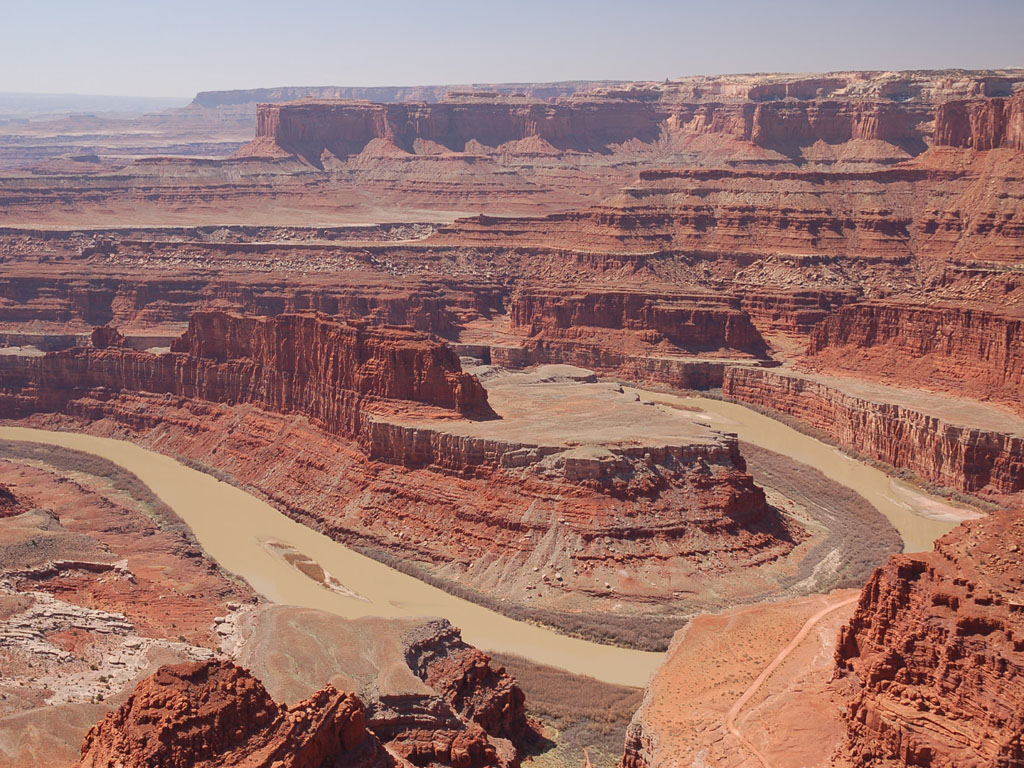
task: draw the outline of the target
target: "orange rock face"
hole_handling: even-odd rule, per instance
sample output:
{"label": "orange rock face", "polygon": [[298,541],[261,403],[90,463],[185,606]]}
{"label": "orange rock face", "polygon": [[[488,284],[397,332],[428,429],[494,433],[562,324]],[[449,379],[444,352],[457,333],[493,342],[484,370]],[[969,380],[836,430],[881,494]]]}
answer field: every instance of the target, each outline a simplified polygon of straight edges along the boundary
{"label": "orange rock face", "polygon": [[325,766],[385,766],[394,763],[366,728],[364,708],[358,698],[328,687],[291,709],[274,703],[260,682],[235,665],[224,661],[165,666],[141,683],[126,703],[89,731],[82,748],[81,768],[126,768],[158,765],[176,768],[215,766],[321,768]]}
{"label": "orange rock face", "polygon": [[1024,675],[1024,606],[1020,577],[1024,564],[1024,523],[1016,511],[966,523],[938,541],[933,553],[894,556],[866,585],[852,620],[842,633],[836,653],[836,672],[852,686],[847,743],[836,758],[838,765],[927,766],[934,768],[1008,766],[1024,759],[1021,679]]}
{"label": "orange rock face", "polygon": [[811,332],[806,365],[821,370],[845,370],[869,378],[887,377],[901,383],[1002,402],[1019,410],[1023,407],[1020,396],[1024,383],[1024,316],[1008,315],[996,308],[955,305],[925,305],[876,302],[844,306],[817,326]]}
{"label": "orange rock face", "polygon": [[74,348],[34,358],[12,356],[2,362],[7,387],[20,386],[21,394],[7,400],[6,408],[12,415],[20,409],[60,411],[67,402],[96,389],[168,393],[226,403],[253,403],[272,411],[304,413],[331,433],[353,437],[360,433],[363,402],[406,401],[435,405],[458,413],[489,414],[485,392],[475,377],[465,374],[451,349],[417,332],[369,329],[310,315],[284,315],[270,320],[215,312],[194,314],[188,332],[174,343],[170,354],[156,355],[118,347],[94,349]]}
{"label": "orange rock face", "polygon": [[463,642],[457,631],[446,622],[430,624],[416,637],[407,637],[408,647],[406,658],[415,673],[444,698],[459,715],[478,725],[489,735],[510,740],[517,747],[523,746],[529,731],[525,708],[525,696],[517,681],[505,672],[503,667],[491,667],[489,656]]}
{"label": "orange rock face", "polygon": [[1024,91],[1012,97],[983,100],[952,101],[941,104],[935,114],[935,144],[940,145],[971,148],[982,150],[1004,147],[1024,151]]}
{"label": "orange rock face", "polygon": [[1014,428],[1015,422],[1008,413],[1000,423],[998,412],[990,417],[991,425],[986,428],[971,428],[929,411],[930,398],[923,398],[923,405],[887,399],[884,388],[842,388],[848,381],[827,379],[822,381],[781,372],[732,367],[725,372],[723,392],[736,400],[791,416],[827,434],[842,446],[891,466],[909,469],[926,480],[963,491],[1012,498],[1024,491],[1024,435]]}

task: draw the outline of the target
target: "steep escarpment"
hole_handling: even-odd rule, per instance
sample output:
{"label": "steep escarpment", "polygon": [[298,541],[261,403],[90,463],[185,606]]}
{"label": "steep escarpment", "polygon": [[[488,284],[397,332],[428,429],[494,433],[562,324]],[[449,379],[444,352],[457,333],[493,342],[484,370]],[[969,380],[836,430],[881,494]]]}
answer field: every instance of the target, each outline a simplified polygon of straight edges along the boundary
{"label": "steep escarpment", "polygon": [[933,483],[971,493],[1012,497],[1024,491],[1024,433],[1019,420],[1004,412],[911,391],[872,385],[847,378],[814,377],[804,374],[733,367],[726,370],[722,392],[729,398],[790,416],[828,435],[843,447],[898,468],[904,468]]}
{"label": "steep escarpment", "polygon": [[395,762],[366,728],[364,708],[358,698],[327,687],[292,709],[274,702],[258,680],[230,662],[209,662],[163,667],[140,684],[127,702],[93,728],[82,746],[82,768],[130,768],[157,765],[179,768],[198,766],[223,766],[317,768],[328,766],[387,766]]}
{"label": "steep escarpment", "polygon": [[671,291],[651,292],[620,290],[578,290],[574,292],[526,285],[513,293],[508,311],[512,329],[523,329],[530,338],[574,340],[584,344],[594,342],[603,332],[618,335],[627,349],[637,343],[654,346],[663,342],[684,352],[729,351],[761,356],[766,350],[765,342],[737,301],[707,293],[680,294]]}
{"label": "steep escarpment", "polygon": [[210,311],[193,315],[188,331],[172,345],[172,353],[157,355],[121,347],[68,349],[38,357],[8,356],[3,362],[3,382],[8,394],[3,407],[7,414],[62,410],[69,402],[93,392],[112,394],[121,390],[173,394],[225,403],[253,403],[272,411],[304,413],[331,433],[353,437],[361,430],[361,407],[368,402],[391,400],[425,403],[463,413],[487,414],[486,393],[475,378],[463,372],[452,350],[424,335],[409,331],[361,327],[313,315],[282,315],[270,320]]}
{"label": "steep escarpment", "polygon": [[1019,396],[1024,383],[1024,315],[1012,306],[1000,306],[875,301],[848,305],[840,308],[813,329],[809,339],[807,366],[822,370],[843,370],[876,380],[884,378],[895,383],[1000,401],[1016,409],[1022,407]]}
{"label": "steep escarpment", "polygon": [[1024,526],[1017,511],[965,523],[938,541],[934,553],[895,556],[876,572],[863,591],[854,616],[842,632],[835,655],[836,673],[850,687],[847,741],[834,758],[837,765],[922,766],[941,768],[966,765],[992,767],[1012,765],[1024,760],[1022,702],[1024,698],[1024,625],[1020,576],[1024,563]]}
{"label": "steep escarpment", "polygon": [[1024,151],[1024,90],[1012,97],[981,100],[977,99],[945,102],[938,107],[935,116],[935,144],[939,145],[987,150],[1002,147]]}
{"label": "steep escarpment", "polygon": [[[451,93],[443,102],[378,103],[320,99],[258,105],[256,139],[242,154],[257,154],[284,150],[319,164],[328,156],[344,158],[375,146],[415,154],[437,151],[487,151],[497,147],[529,153],[637,151],[637,147],[623,148],[629,141],[661,153],[677,151],[707,136],[736,152],[730,142],[745,142],[768,151],[760,159],[771,160],[817,145],[876,144],[857,160],[883,165],[920,153],[930,144],[950,144],[961,136],[948,125],[956,120],[954,107],[937,117],[937,109],[952,98],[973,96],[965,110],[1007,112],[1011,147],[1018,128],[1013,98],[1005,98],[1024,78],[1016,71],[985,77],[964,73],[960,83],[942,73],[914,73],[902,80],[878,73],[842,73],[816,78],[793,76],[698,78],[597,88],[548,102],[490,91]],[[1001,140],[980,147],[1001,146]]]}
{"label": "steep escarpment", "polygon": [[337,101],[294,102],[283,104],[260,104],[257,109],[257,128],[254,148],[267,140],[284,150],[317,161],[326,153],[339,157],[360,154],[371,142],[378,141],[402,151],[413,152],[417,142],[429,142],[449,151],[472,151],[475,144],[492,148],[531,138],[555,150],[596,151],[634,139],[653,141],[659,134],[659,122],[668,115],[644,102],[585,103],[578,105],[509,99],[473,99],[450,101],[437,104],[380,104]]}

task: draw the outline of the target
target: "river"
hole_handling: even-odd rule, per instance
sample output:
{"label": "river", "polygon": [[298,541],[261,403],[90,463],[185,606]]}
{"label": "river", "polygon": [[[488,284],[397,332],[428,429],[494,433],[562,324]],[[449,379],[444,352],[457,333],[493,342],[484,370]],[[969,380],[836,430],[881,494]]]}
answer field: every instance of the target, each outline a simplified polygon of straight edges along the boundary
{"label": "river", "polygon": [[680,396],[626,387],[624,391],[638,394],[642,399],[655,402],[667,415],[704,422],[721,431],[736,433],[741,440],[786,455],[819,471],[834,481],[858,492],[890,521],[904,539],[904,552],[931,551],[935,540],[966,519],[978,517],[979,513],[974,510],[949,502],[896,479],[879,469],[852,458],[838,449],[749,408],[735,403],[697,396]]}
{"label": "river", "polygon": [[[225,569],[244,578],[260,594],[272,602],[315,608],[352,618],[370,615],[388,617],[443,616],[460,628],[466,641],[484,650],[518,654],[532,660],[611,683],[642,687],[664,658],[662,654],[613,647],[565,636],[549,629],[511,619],[394,570],[296,522],[258,498],[171,458],[124,441],[81,434],[0,426],[0,438],[57,445],[101,456],[135,474],[189,525],[203,549]],[[745,407],[712,399],[679,396],[629,389],[663,408],[667,417],[696,419],[739,435],[740,439],[786,454],[821,471],[834,480],[858,491],[892,521],[903,537],[908,551],[930,549],[933,541],[970,513],[896,481],[881,471],[847,457],[838,450]],[[280,555],[281,547],[267,546],[268,542],[288,545],[326,569],[344,588],[331,590],[314,581]]]}

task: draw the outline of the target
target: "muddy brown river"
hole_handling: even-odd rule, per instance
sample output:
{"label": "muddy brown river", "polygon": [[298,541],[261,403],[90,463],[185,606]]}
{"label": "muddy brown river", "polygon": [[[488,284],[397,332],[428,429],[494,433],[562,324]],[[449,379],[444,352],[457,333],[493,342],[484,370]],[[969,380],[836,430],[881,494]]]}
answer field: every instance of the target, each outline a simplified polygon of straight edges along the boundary
{"label": "muddy brown river", "polygon": [[724,432],[735,433],[743,441],[786,455],[819,471],[834,481],[855,490],[890,521],[904,539],[904,551],[911,552],[931,550],[936,539],[949,531],[964,520],[981,516],[977,511],[944,500],[896,479],[876,468],[852,458],[836,448],[742,405],[703,397],[685,397],[625,387],[626,392],[639,394],[642,399],[655,402],[669,417],[702,422]]}
{"label": "muddy brown river", "polygon": [[[514,620],[449,594],[362,555],[290,518],[256,497],[171,458],[124,441],[79,434],[0,426],[0,438],[57,445],[100,456],[135,474],[189,525],[203,549],[225,569],[242,577],[269,601],[325,610],[351,619],[368,615],[388,617],[443,616],[461,629],[465,641],[482,649],[517,654],[539,662],[615,684],[641,686],[662,662],[663,654],[618,648],[569,637],[548,629]],[[350,592],[322,586],[286,560],[267,543],[287,544],[317,563]]]}
{"label": "muddy brown river", "polygon": [[[460,628],[466,641],[484,650],[517,654],[532,660],[612,683],[642,687],[661,662],[664,654],[617,648],[565,636],[551,630],[508,618],[398,572],[296,522],[256,497],[166,456],[123,441],[80,434],[0,426],[0,438],[57,445],[101,456],[137,475],[190,526],[203,549],[225,569],[240,576],[269,601],[329,611],[350,618],[370,615],[387,617],[443,616]],[[890,478],[883,472],[849,458],[836,449],[742,406],[701,397],[684,397],[631,389],[663,410],[667,418],[697,420],[814,467],[832,479],[859,492],[897,527],[909,550],[930,549],[934,539],[973,514]],[[318,574],[326,572],[323,581],[311,579],[310,572]]]}

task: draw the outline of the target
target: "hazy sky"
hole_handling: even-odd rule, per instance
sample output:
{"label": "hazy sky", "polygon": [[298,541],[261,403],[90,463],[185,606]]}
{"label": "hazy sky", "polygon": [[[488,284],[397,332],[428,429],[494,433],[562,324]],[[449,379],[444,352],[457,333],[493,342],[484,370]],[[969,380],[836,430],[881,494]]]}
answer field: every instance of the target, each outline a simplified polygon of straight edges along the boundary
{"label": "hazy sky", "polygon": [[772,71],[797,72],[848,69],[970,68],[1024,66],[1024,0],[781,0],[758,2],[750,0],[591,0],[587,2],[548,0],[365,0],[358,2],[315,0],[0,0],[0,91],[170,96],[192,96],[196,91],[286,85],[390,85],[586,79],[661,79],[691,74]]}

